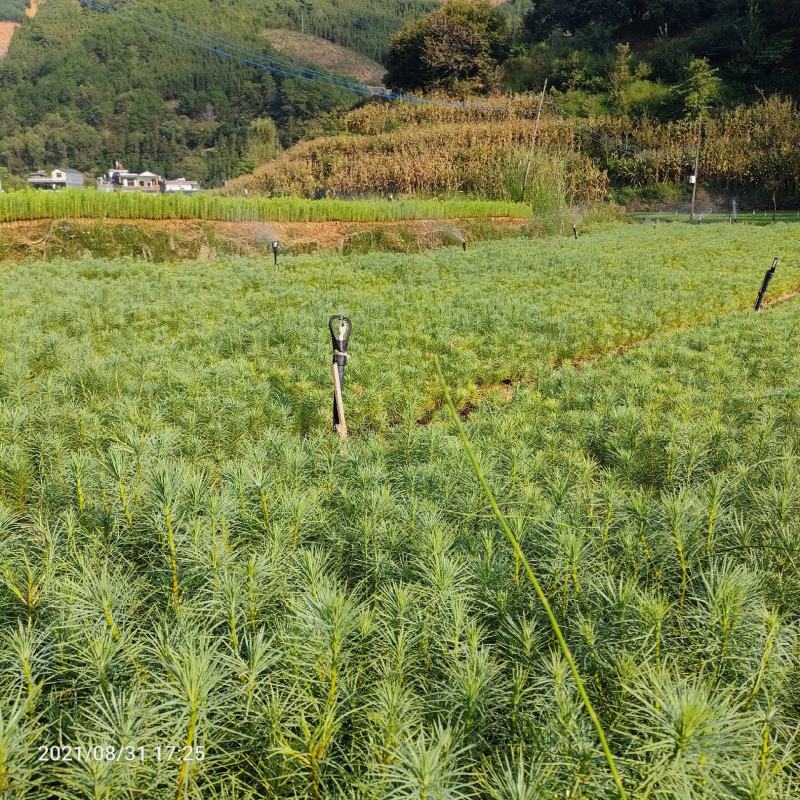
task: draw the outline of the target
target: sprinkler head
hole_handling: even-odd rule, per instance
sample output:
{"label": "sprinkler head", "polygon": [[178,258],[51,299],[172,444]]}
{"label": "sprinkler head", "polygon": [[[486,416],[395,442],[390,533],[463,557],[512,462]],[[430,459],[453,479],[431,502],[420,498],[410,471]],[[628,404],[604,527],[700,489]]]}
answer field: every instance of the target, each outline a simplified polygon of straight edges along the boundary
{"label": "sprinkler head", "polygon": [[271,242],[271,246],[273,253],[277,253],[277,252],[279,248],[279,242],[278,240],[274,240]]}
{"label": "sprinkler head", "polygon": [[462,242],[462,248],[465,253],[467,249],[467,244],[466,239],[463,239]]}
{"label": "sprinkler head", "polygon": [[329,326],[334,354],[334,359],[341,359],[345,362],[350,337],[352,332],[352,325],[351,321],[348,317],[340,315],[335,315],[330,317]]}

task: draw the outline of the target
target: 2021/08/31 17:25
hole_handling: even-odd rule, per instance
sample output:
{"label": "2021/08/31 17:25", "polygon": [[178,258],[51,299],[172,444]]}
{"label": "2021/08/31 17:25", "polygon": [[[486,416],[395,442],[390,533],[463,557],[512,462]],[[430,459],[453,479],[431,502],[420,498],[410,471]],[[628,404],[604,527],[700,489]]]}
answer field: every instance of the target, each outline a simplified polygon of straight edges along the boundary
{"label": "2021/08/31 17:25", "polygon": [[144,761],[148,760],[163,761],[204,761],[206,751],[202,745],[160,745],[149,747],[129,745],[118,746],[112,745],[92,745],[88,746],[78,745],[54,745],[38,747],[38,762],[99,761]]}

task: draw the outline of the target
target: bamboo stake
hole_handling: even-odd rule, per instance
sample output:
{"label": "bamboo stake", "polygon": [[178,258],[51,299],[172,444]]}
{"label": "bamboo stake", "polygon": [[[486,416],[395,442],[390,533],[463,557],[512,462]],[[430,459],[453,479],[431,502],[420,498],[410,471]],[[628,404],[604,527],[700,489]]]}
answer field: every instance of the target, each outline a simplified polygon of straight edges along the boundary
{"label": "bamboo stake", "polygon": [[543,87],[539,103],[534,130],[532,137],[525,171],[522,182],[520,202],[524,202],[525,194],[533,157],[535,145],[538,135],[539,126],[548,80],[546,77]]}
{"label": "bamboo stake", "polygon": [[340,379],[337,363],[333,362],[332,367],[334,390],[334,395],[339,423],[336,428],[340,438],[343,442],[347,437],[347,430],[345,418]]}

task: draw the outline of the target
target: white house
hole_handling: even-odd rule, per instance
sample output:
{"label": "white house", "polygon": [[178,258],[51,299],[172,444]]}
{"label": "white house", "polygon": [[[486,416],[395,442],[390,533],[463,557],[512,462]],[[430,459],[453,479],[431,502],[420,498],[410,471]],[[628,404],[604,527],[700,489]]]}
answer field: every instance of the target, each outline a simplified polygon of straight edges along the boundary
{"label": "white house", "polygon": [[129,191],[151,193],[156,193],[160,191],[161,177],[151,172],[134,173],[126,170],[121,163],[117,162],[114,168],[108,171],[105,176],[101,176],[97,181],[97,189],[104,191]]}
{"label": "white house", "polygon": [[66,168],[53,169],[49,176],[43,171],[38,171],[34,173],[28,178],[28,182],[31,187],[36,189],[53,190],[69,188],[81,189],[84,188],[84,174],[78,171]]}
{"label": "white house", "polygon": [[173,193],[177,193],[192,194],[200,189],[198,182],[188,180],[185,178],[179,178],[177,179],[166,179],[161,182],[161,191],[168,194]]}

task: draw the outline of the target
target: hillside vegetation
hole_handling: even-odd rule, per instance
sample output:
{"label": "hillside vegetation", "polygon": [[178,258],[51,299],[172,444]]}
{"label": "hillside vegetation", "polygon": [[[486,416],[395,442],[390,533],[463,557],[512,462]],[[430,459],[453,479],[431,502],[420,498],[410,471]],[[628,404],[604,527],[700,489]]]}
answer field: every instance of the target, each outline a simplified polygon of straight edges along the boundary
{"label": "hillside vegetation", "polygon": [[[191,176],[211,186],[252,171],[298,141],[348,130],[339,119],[358,99],[340,87],[256,69],[192,45],[182,22],[203,33],[203,41],[225,53],[244,47],[245,59],[263,52],[272,37],[283,55],[376,83],[382,60],[388,65],[387,85],[404,90],[443,90],[458,98],[506,89],[522,92],[531,109],[545,79],[550,87],[548,102],[557,117],[578,118],[602,144],[544,155],[541,172],[561,175],[556,194],[580,200],[597,195],[596,172],[607,172],[613,188],[660,182],[664,171],[681,180],[689,167],[676,165],[669,134],[678,133],[681,162],[692,162],[694,146],[684,147],[683,125],[709,124],[709,143],[750,114],[744,127],[755,131],[759,110],[733,111],[743,106],[767,107],[770,131],[757,137],[762,155],[734,153],[735,165],[714,154],[708,177],[716,190],[762,194],[778,203],[794,196],[796,139],[781,98],[796,97],[800,59],[800,13],[790,13],[800,0],[739,3],[731,0],[707,0],[692,4],[592,2],[576,10],[554,2],[504,4],[496,8],[476,0],[460,0],[441,6],[433,0],[340,0],[311,4],[301,0],[234,0],[222,12],[214,0],[112,1],[123,17],[82,10],[78,0],[49,0],[35,19],[24,21],[0,70],[0,169],[3,175],[61,163],[98,172],[119,158],[130,168]],[[440,139],[426,131],[421,142],[363,141],[363,160],[335,154],[352,143],[323,142],[288,155],[275,176],[268,167],[251,186],[310,194],[350,194],[359,184],[362,192],[459,191],[502,196],[501,186],[525,183],[518,176],[525,136],[517,133],[510,151],[500,152],[507,135],[486,133],[486,176],[464,175],[464,135],[442,129]],[[430,177],[406,174],[411,158],[430,165]],[[641,129],[660,140],[653,158],[650,145],[636,144]],[[775,163],[764,163],[779,152],[789,171],[775,177]],[[440,143],[451,134],[456,141],[450,151]],[[779,133],[769,117],[779,109]],[[353,180],[344,174],[353,164],[359,168]],[[347,47],[360,55],[353,57],[333,46]]]}
{"label": "hillside vegetation", "polygon": [[[755,314],[749,309],[769,255],[784,257],[770,300],[800,286],[798,226],[762,230],[740,227],[615,226],[575,240],[515,241],[415,256],[302,257],[275,270],[260,258],[157,266],[138,260],[6,264],[0,296],[0,736],[3,791],[10,800],[147,797],[156,800],[487,798],[494,800],[611,800],[619,797],[564,652],[525,569],[538,578],[632,799],[783,800],[800,795],[798,613],[800,355],[791,334],[800,323],[797,300]],[[326,319],[337,310],[355,320],[345,390],[352,438],[344,448],[330,432],[330,346]],[[461,422],[520,549],[511,550],[448,415],[430,354],[439,353]]]}
{"label": "hillside vegetation", "polygon": [[[310,119],[352,105],[355,98],[329,86],[316,85],[247,67],[161,35],[162,19],[176,20],[233,41],[259,54],[269,47],[260,32],[269,27],[300,28],[352,48],[370,58],[381,58],[391,31],[431,6],[427,0],[385,0],[378,4],[355,0],[306,4],[292,0],[237,0],[221,9],[213,0],[167,0],[157,3],[141,0],[123,5],[111,1],[142,24],[80,8],[79,0],[49,0],[34,19],[25,20],[15,36],[8,56],[0,65],[0,166],[14,173],[63,163],[76,168],[101,172],[120,159],[131,169],[147,169],[169,175],[187,175],[211,185],[256,167],[266,137],[290,144],[306,131]],[[271,128],[258,122],[264,119],[276,122]]]}
{"label": "hillside vegetation", "polygon": [[[509,101],[493,97],[483,98],[487,105],[507,108],[502,112],[373,103],[346,114],[342,123],[342,133],[301,142],[251,175],[231,184],[231,192],[242,188],[269,193],[293,192],[308,196],[334,196],[375,192],[396,194],[465,192],[482,196],[520,200],[533,135],[537,137],[524,199],[549,207],[558,203],[590,203],[602,198],[608,189],[648,189],[657,196],[686,199],[685,181],[693,171],[699,131],[695,119],[662,122],[625,116],[565,118],[551,104],[538,129],[532,113],[538,99],[530,95]],[[800,200],[800,112],[792,101],[775,98],[723,112],[707,120],[703,129],[701,181],[725,199],[764,205],[796,203]]]}
{"label": "hillside vegetation", "polygon": [[0,0],[0,21],[20,22],[26,17],[27,0]]}

